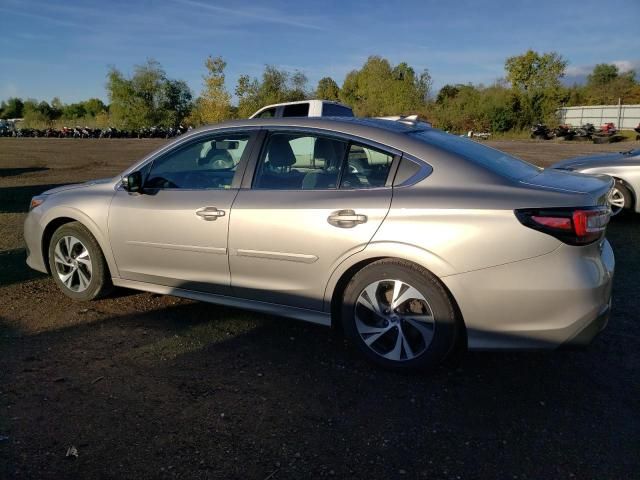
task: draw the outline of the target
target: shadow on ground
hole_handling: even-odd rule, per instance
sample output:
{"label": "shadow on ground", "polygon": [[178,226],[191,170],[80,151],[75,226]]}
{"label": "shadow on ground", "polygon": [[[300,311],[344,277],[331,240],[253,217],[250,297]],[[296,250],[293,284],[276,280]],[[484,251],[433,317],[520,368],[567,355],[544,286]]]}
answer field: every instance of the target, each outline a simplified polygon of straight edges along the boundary
{"label": "shadow on ground", "polygon": [[4,251],[0,252],[0,286],[4,286],[23,281],[44,277],[44,275],[28,267],[26,263],[26,253],[25,249],[13,249],[15,250]]}
{"label": "shadow on ground", "polygon": [[16,176],[29,173],[46,171],[50,169],[46,167],[22,167],[18,168],[0,168],[0,177]]}
{"label": "shadow on ground", "polygon": [[14,213],[27,212],[29,209],[29,205],[32,197],[40,194],[47,190],[61,186],[62,184],[45,184],[41,185],[24,186],[10,187],[0,187],[0,213]]}

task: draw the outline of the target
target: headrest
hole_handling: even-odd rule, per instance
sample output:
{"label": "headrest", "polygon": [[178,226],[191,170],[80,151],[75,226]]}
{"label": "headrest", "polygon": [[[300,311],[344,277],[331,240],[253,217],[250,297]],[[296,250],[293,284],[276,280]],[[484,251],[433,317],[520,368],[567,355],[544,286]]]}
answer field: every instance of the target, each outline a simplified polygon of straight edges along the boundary
{"label": "headrest", "polygon": [[290,167],[296,163],[296,158],[289,142],[290,137],[283,135],[273,135],[270,140],[268,153],[269,163],[274,167]]}
{"label": "headrest", "polygon": [[218,168],[229,168],[233,166],[233,158],[229,152],[225,149],[221,149],[211,148],[204,158],[198,159],[198,165],[202,166],[216,162]]}
{"label": "headrest", "polygon": [[346,143],[321,137],[316,139],[314,147],[314,160],[324,160],[324,169],[338,168],[344,154],[344,150],[346,147]]}

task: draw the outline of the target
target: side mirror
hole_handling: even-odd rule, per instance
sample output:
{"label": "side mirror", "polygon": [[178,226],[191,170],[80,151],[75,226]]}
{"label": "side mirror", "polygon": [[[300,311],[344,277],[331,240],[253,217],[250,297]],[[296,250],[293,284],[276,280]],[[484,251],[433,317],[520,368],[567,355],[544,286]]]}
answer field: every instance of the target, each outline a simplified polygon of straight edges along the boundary
{"label": "side mirror", "polygon": [[122,185],[124,189],[128,192],[133,193],[142,191],[142,174],[138,170],[127,175],[122,178]]}

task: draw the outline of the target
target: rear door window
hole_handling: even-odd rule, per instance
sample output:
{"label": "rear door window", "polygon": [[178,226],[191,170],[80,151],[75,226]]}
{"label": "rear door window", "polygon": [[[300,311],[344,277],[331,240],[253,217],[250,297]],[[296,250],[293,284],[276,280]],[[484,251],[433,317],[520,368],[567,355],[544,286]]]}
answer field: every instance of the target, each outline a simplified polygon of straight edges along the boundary
{"label": "rear door window", "polygon": [[330,138],[305,134],[294,134],[274,133],[269,136],[256,171],[253,187],[260,189],[287,190],[303,190],[336,189],[338,185],[343,163],[348,146],[347,142]]}
{"label": "rear door window", "polygon": [[365,146],[352,143],[349,147],[346,167],[341,179],[340,188],[355,189],[382,187],[386,185],[387,180],[394,157],[393,155]]}

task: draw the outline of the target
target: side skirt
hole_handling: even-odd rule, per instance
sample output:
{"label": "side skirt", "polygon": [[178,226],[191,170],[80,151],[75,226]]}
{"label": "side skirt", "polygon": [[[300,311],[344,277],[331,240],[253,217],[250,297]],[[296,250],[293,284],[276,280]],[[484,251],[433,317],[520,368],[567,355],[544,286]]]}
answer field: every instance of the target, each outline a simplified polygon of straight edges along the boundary
{"label": "side skirt", "polygon": [[258,301],[196,291],[136,281],[117,278],[112,278],[112,281],[115,286],[165,295],[171,295],[199,301],[250,310],[262,313],[280,316],[304,321],[325,326],[331,326],[331,317],[329,313],[281,305]]}

